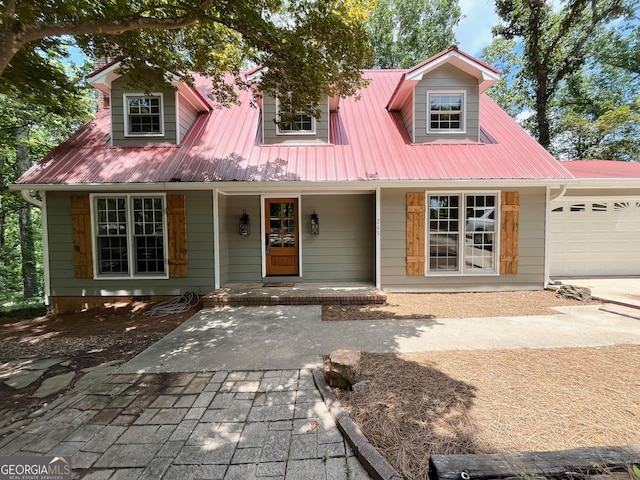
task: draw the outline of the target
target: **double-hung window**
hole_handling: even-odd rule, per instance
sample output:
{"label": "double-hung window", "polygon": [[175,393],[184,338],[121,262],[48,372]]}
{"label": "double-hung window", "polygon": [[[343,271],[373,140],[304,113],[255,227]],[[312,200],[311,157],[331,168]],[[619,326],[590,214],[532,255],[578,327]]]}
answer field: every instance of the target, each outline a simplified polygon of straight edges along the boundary
{"label": "double-hung window", "polygon": [[429,104],[429,115],[428,132],[465,132],[464,118],[465,98],[464,92],[428,92]]}
{"label": "double-hung window", "polygon": [[163,99],[162,94],[144,95],[140,95],[124,94],[124,103],[126,135],[131,136],[164,135],[163,109]]}
{"label": "double-hung window", "polygon": [[279,134],[315,134],[315,119],[309,115],[303,112],[297,112],[292,115],[291,109],[288,110],[289,115],[292,117],[290,122],[281,122],[282,104],[278,99],[277,103],[278,121],[277,129]]}
{"label": "double-hung window", "polygon": [[494,192],[488,193],[438,193],[428,194],[427,245],[428,257],[427,272],[433,274],[497,274],[497,256],[498,208],[498,194]]}
{"label": "double-hung window", "polygon": [[93,212],[95,239],[96,270],[98,277],[146,277],[167,278],[166,228],[165,197],[161,195],[122,195],[120,196],[93,196]]}

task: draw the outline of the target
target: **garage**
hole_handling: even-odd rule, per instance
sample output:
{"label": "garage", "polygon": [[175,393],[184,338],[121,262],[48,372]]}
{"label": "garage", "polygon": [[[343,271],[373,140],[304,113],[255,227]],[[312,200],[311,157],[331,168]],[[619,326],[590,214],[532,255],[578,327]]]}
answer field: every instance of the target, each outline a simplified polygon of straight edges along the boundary
{"label": "garage", "polygon": [[640,197],[605,198],[599,197],[566,199],[566,197],[551,203],[551,234],[550,269],[552,277],[569,276],[640,275]]}

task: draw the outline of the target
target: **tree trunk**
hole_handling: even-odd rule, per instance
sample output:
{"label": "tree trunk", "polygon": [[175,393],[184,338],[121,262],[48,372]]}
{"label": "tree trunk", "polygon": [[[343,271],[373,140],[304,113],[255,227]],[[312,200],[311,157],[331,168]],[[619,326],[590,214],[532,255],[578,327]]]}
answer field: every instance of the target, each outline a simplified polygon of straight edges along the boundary
{"label": "tree trunk", "polygon": [[2,201],[0,198],[0,249],[4,248],[5,242],[5,227],[6,215],[3,209],[2,208]]}
{"label": "tree trunk", "polygon": [[538,92],[536,99],[536,115],[537,139],[539,144],[549,151],[551,140],[551,135],[548,108],[549,99],[542,92]]}
{"label": "tree trunk", "polygon": [[[19,223],[21,254],[21,260],[23,287],[23,297],[27,299],[35,297],[39,294],[38,289],[38,283],[36,263],[36,257],[33,226],[31,214],[31,206],[26,204],[19,209]],[[30,167],[30,162],[29,151],[27,142],[29,135],[29,127],[24,126],[19,129],[16,139],[16,164],[19,176]]]}

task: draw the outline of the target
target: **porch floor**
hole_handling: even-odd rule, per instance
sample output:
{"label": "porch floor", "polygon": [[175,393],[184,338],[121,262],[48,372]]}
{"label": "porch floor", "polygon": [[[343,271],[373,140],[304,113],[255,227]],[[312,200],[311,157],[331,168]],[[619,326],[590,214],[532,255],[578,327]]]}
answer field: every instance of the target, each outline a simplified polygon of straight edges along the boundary
{"label": "porch floor", "polygon": [[372,284],[362,283],[286,283],[269,282],[271,283],[246,283],[228,284],[202,297],[204,307],[232,305],[314,305],[337,304],[349,305],[384,304],[386,300],[386,295]]}

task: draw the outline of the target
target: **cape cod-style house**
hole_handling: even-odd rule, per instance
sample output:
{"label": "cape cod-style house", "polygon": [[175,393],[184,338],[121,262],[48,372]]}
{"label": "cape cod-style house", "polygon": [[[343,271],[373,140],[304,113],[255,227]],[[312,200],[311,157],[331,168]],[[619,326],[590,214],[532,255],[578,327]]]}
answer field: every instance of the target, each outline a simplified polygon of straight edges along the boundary
{"label": "cape cod-style house", "polygon": [[[13,187],[28,192],[39,191],[42,199],[47,300],[55,310],[122,297],[178,295],[188,290],[203,294],[230,283],[275,282],[367,282],[386,291],[483,291],[545,288],[550,276],[550,235],[553,202],[575,178],[486,95],[486,90],[499,79],[499,71],[453,47],[408,70],[364,70],[369,85],[355,98],[325,98],[317,119],[300,112],[289,125],[279,122],[279,99],[264,95],[257,108],[251,105],[251,90],[240,91],[240,103],[226,110],[211,107],[207,79],[197,77],[193,89],[175,76],[166,86],[150,93],[126,90],[126,77],[114,62],[90,75],[89,82],[108,97],[108,107],[21,177]],[[245,76],[259,90],[259,69]]]}

